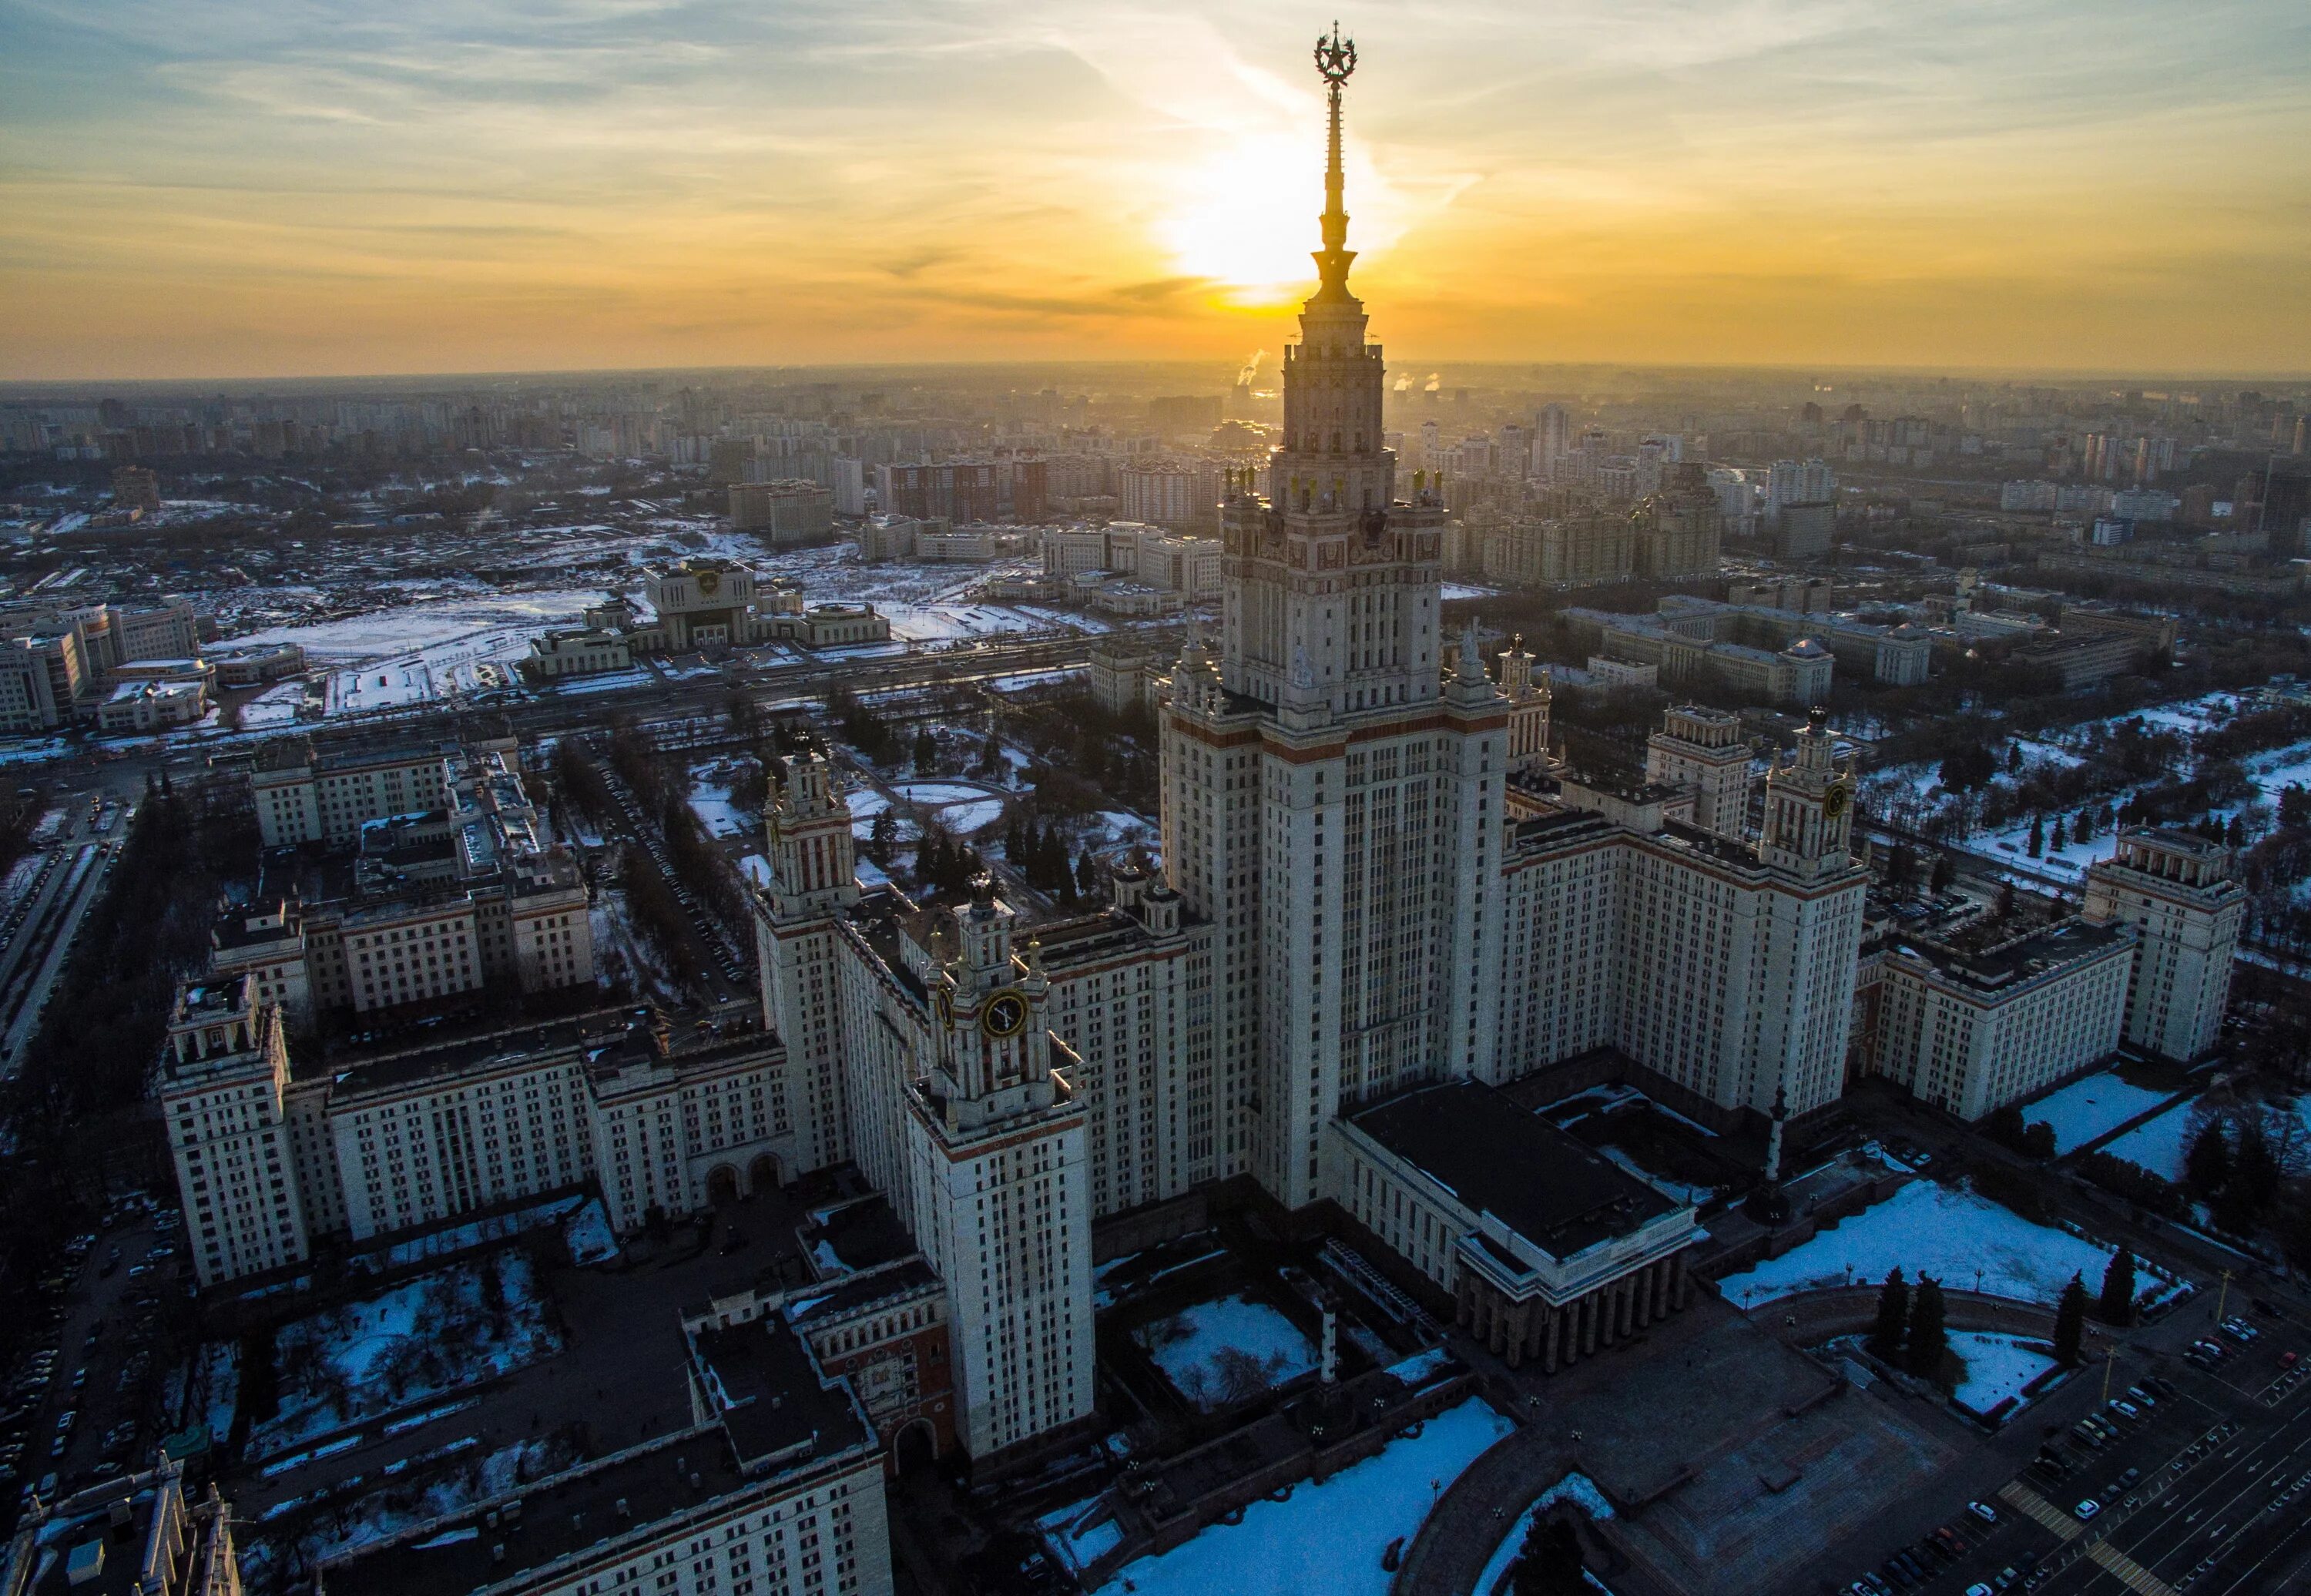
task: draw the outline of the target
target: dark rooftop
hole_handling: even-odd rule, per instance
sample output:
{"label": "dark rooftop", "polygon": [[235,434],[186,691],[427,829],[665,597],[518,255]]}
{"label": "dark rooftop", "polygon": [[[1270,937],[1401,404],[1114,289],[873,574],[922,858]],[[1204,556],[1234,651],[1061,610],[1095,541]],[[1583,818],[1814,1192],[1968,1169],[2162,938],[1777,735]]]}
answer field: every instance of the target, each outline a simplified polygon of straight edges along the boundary
{"label": "dark rooftop", "polygon": [[857,1444],[876,1444],[876,1435],[844,1384],[827,1383],[799,1335],[779,1316],[770,1315],[726,1329],[702,1329],[692,1334],[698,1365],[719,1388],[723,1422],[741,1466],[752,1472],[815,1456],[823,1457]]}
{"label": "dark rooftop", "polygon": [[804,1330],[828,1321],[839,1320],[860,1310],[940,1286],[940,1278],[929,1263],[918,1255],[894,1264],[851,1276],[826,1286],[796,1295],[787,1305],[791,1322]]}
{"label": "dark rooftop", "polygon": [[824,1280],[914,1256],[919,1251],[883,1195],[877,1194],[813,1210],[809,1222],[798,1228],[798,1238],[815,1276]]}
{"label": "dark rooftop", "polygon": [[1568,1258],[1600,1242],[1626,1234],[1679,1206],[1537,1114],[1520,1110],[1503,1092],[1473,1081],[1459,1081],[1416,1089],[1355,1115],[1350,1122],[1378,1143],[1433,1177],[1471,1211],[1487,1211],[1555,1258]]}
{"label": "dark rooftop", "polygon": [[707,1507],[755,1480],[821,1464],[856,1449],[876,1447],[876,1435],[844,1386],[823,1384],[818,1369],[793,1331],[773,1318],[722,1331],[702,1332],[695,1343],[700,1362],[713,1372],[731,1405],[716,1422],[683,1431],[604,1462],[585,1465],[522,1487],[517,1514],[484,1504],[430,1522],[409,1539],[329,1565],[324,1577],[331,1596],[396,1596],[478,1589],[630,1533],[667,1534],[685,1513]]}
{"label": "dark rooftop", "polygon": [[2012,928],[1997,922],[1971,929],[1946,942],[1894,939],[1898,947],[1930,964],[1946,979],[1987,992],[2019,987],[2038,975],[2108,950],[2133,935],[2125,922],[2095,923],[2071,918],[2002,941],[1976,940]]}

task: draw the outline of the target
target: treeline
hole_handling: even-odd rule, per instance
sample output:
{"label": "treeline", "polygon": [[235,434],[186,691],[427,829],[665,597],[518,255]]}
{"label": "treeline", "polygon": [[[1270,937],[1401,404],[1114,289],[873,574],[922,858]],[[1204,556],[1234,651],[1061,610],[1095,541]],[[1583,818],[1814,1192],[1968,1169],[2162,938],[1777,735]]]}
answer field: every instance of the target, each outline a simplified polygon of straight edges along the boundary
{"label": "treeline", "polygon": [[1160,805],[1160,768],[1156,725],[1152,714],[1138,702],[1119,714],[1103,708],[1087,692],[1076,691],[1018,708],[1011,726],[1013,737],[1045,768],[1037,773],[1037,801],[1046,811],[1060,815],[1086,813],[1103,806],[1103,800],[1141,813],[1151,813]]}
{"label": "treeline", "polygon": [[1068,838],[1055,823],[1029,815],[1015,815],[1005,833],[1005,857],[1030,885],[1054,897],[1066,908],[1073,909],[1096,890],[1096,865],[1088,848],[1071,862]]}

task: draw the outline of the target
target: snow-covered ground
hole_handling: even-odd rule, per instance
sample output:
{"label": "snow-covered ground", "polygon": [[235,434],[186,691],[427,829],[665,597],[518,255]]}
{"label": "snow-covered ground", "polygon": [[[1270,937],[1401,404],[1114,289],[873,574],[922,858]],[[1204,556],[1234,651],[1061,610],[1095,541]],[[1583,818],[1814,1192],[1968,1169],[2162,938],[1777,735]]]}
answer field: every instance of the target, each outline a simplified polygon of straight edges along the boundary
{"label": "snow-covered ground", "polygon": [[[1004,799],[987,785],[951,780],[912,780],[894,783],[894,789],[903,800],[911,804],[959,836],[982,831],[1001,819]],[[871,830],[872,817],[891,805],[880,793],[867,791],[850,795],[854,835],[864,837]],[[903,823],[902,840],[909,834]]]}
{"label": "snow-covered ground", "polygon": [[2131,1085],[2111,1070],[2079,1080],[2022,1110],[2025,1124],[2049,1122],[2054,1129],[2058,1154],[2066,1155],[2164,1103],[2173,1094]]}
{"label": "snow-covered ground", "polygon": [[536,627],[494,627],[441,640],[411,651],[333,672],[327,680],[326,712],[334,716],[397,709],[516,685],[519,681],[514,664],[527,654]]}
{"label": "snow-covered ground", "polygon": [[2019,1399],[2025,1384],[2055,1365],[2049,1344],[2028,1338],[1992,1332],[1952,1331],[1948,1337],[1949,1347],[1966,1364],[1966,1376],[1952,1393],[1960,1403],[1982,1414],[2009,1398]]}
{"label": "snow-covered ground", "polygon": [[686,801],[710,836],[718,840],[750,836],[759,832],[759,821],[732,803],[731,771],[728,762],[711,761],[691,766],[693,787]]}
{"label": "snow-covered ground", "polygon": [[1209,1412],[1256,1397],[1314,1369],[1317,1351],[1305,1335],[1277,1309],[1239,1295],[1196,1304],[1131,1332],[1182,1396],[1199,1409]]}
{"label": "snow-covered ground", "polygon": [[1720,1280],[1719,1288],[1729,1302],[1749,1308],[1803,1291],[1881,1281],[1897,1266],[1913,1281],[1923,1274],[1950,1286],[2040,1304],[2052,1304],[2074,1274],[2096,1286],[2113,1251],[2057,1229],[2038,1225],[1969,1190],[1913,1180],[1888,1199],[1837,1224],[1783,1255]]}
{"label": "snow-covered ground", "polygon": [[1106,1507],[1103,1495],[1071,1504],[1043,1515],[1036,1522],[1051,1550],[1079,1581],[1086,1567],[1110,1550],[1121,1540],[1121,1526]]}
{"label": "snow-covered ground", "polygon": [[2193,1122],[2192,1103],[2186,1101],[2124,1133],[2100,1150],[2109,1156],[2132,1164],[2173,1182],[2184,1179],[2185,1160]]}
{"label": "snow-covered ground", "polygon": [[[302,1441],[526,1365],[560,1351],[561,1338],[546,1321],[527,1256],[510,1250],[410,1279],[387,1292],[294,1321],[276,1333],[275,1352],[280,1392],[278,1411],[249,1434],[249,1451],[257,1456],[280,1452]],[[494,1291],[485,1285],[485,1271],[494,1278]]]}
{"label": "snow-covered ground", "polygon": [[1562,1501],[1572,1504],[1595,1521],[1615,1517],[1610,1504],[1588,1476],[1576,1472],[1568,1474],[1544,1490],[1515,1522],[1501,1540],[1473,1588],[1474,1596],[1493,1596],[1519,1556],[1534,1521]]}
{"label": "snow-covered ground", "polygon": [[581,1266],[616,1260],[619,1249],[600,1198],[591,1198],[569,1216],[563,1225],[563,1234],[574,1262]]}
{"label": "snow-covered ground", "polygon": [[223,640],[228,644],[285,641],[301,645],[310,662],[348,666],[395,658],[501,629],[520,629],[526,634],[580,619],[587,607],[602,601],[603,589],[589,588],[473,595],[408,604],[337,620],[275,626]]}
{"label": "snow-covered ground", "polygon": [[[1134,1560],[1099,1591],[1102,1596],[1296,1596],[1319,1587],[1329,1596],[1386,1596],[1392,1580],[1381,1560],[1391,1541],[1413,1539],[1442,1489],[1450,1487],[1476,1458],[1514,1430],[1511,1422],[1474,1399],[1426,1421],[1417,1435],[1392,1440],[1380,1453],[1319,1482],[1301,1482],[1285,1502],[1263,1499],[1247,1506],[1240,1523],[1214,1525],[1168,1553]],[[1311,1572],[1321,1570],[1321,1584],[1311,1584]]]}

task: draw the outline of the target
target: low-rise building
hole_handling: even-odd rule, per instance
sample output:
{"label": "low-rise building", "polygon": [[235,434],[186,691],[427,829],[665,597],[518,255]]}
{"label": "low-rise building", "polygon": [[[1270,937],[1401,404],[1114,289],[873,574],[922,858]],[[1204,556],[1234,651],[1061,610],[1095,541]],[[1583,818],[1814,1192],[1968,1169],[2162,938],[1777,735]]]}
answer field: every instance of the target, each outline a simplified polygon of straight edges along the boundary
{"label": "low-rise building", "polygon": [[1530,1358],[1549,1374],[1629,1336],[1685,1305],[1687,1250],[1700,1238],[1692,1205],[1671,1200],[1537,1114],[1522,1111],[1495,1087],[1465,1080],[1424,1086],[1330,1123],[1330,1186],[1343,1209],[1453,1300],[1459,1323],[1515,1368]]}
{"label": "low-rise building", "polygon": [[631,669],[632,654],[625,637],[603,628],[580,627],[551,629],[532,640],[529,655],[519,663],[522,672],[534,679],[546,680]]}

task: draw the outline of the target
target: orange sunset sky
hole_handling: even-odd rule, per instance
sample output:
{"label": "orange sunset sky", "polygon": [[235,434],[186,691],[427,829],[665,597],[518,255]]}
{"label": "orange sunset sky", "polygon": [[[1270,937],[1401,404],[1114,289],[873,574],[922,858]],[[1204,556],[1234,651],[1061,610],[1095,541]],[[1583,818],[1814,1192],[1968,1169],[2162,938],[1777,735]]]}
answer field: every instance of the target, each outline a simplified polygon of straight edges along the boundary
{"label": "orange sunset sky", "polygon": [[[182,378],[634,366],[1239,355],[1283,340],[1286,307],[1308,287],[1321,200],[1321,101],[1308,48],[1331,14],[1271,4],[1110,5],[1089,0],[532,0],[524,4],[0,0],[0,379]],[[1377,336],[1401,358],[1949,366],[2245,375],[2311,371],[2311,10],[2299,0],[1919,3],[1888,0],[1579,0],[1542,5],[1435,0],[1341,13],[1364,57],[1348,90],[1350,242]]]}

